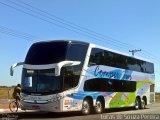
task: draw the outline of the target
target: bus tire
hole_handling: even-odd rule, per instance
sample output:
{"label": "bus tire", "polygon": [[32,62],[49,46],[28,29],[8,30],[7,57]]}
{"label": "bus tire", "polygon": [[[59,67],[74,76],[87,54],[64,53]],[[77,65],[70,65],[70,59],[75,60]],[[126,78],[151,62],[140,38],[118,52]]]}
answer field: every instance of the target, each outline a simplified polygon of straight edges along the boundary
{"label": "bus tire", "polygon": [[144,107],[142,108],[146,109],[147,104],[147,100],[146,96],[143,97]]}
{"label": "bus tire", "polygon": [[141,102],[140,98],[137,97],[135,101],[135,106],[134,106],[136,110],[142,109],[141,108]]}
{"label": "bus tire", "polygon": [[104,107],[103,103],[101,99],[97,99],[96,102],[96,104],[94,108],[95,112],[95,113],[99,114],[103,112],[104,108]]}
{"label": "bus tire", "polygon": [[91,103],[89,99],[84,99],[82,105],[82,114],[87,115],[91,113]]}
{"label": "bus tire", "polygon": [[142,99],[141,105],[141,109],[145,109],[146,108],[146,104],[144,99]]}

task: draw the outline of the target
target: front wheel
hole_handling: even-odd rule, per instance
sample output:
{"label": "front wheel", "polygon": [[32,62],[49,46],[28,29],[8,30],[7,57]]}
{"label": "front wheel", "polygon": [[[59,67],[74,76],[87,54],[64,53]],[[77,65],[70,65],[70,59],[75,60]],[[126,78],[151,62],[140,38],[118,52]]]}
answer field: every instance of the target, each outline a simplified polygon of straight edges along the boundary
{"label": "front wheel", "polygon": [[16,101],[12,101],[9,105],[9,108],[11,112],[17,112],[18,110],[18,103]]}

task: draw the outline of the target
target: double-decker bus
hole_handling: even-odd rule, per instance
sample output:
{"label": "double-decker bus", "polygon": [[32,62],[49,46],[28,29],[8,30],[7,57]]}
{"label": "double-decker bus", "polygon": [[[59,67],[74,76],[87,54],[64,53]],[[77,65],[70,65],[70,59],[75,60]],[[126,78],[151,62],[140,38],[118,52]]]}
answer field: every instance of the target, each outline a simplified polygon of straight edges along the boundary
{"label": "double-decker bus", "polygon": [[41,111],[59,112],[76,111],[82,111],[83,114],[88,114],[92,112],[98,113],[102,113],[106,108],[135,107],[137,109],[143,109],[149,104],[155,102],[155,95],[154,88],[155,84],[154,79],[155,79],[154,70],[154,64],[150,61],[139,58],[134,57],[120,52],[99,46],[93,44],[80,41],[66,40],[57,40],[53,41],[47,41],[37,42],[32,45],[29,50],[27,54],[24,62],[18,63],[11,66],[11,75],[13,75],[13,68],[19,65],[23,65],[21,83],[22,87],[21,94],[20,93],[21,98],[22,110],[32,110],[37,109]]}

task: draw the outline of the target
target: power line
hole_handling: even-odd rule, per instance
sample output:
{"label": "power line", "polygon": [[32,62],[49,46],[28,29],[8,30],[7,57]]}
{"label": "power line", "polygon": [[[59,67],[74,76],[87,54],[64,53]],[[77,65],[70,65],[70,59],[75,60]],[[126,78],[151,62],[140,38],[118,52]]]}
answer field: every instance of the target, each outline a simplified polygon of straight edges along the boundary
{"label": "power line", "polygon": [[[47,20],[45,20],[45,19],[41,18],[33,14],[31,14],[20,9],[18,9],[14,7],[7,4],[0,2],[0,4],[2,4],[9,7],[12,8],[20,12],[27,14],[28,15],[32,16],[31,16],[39,19],[49,23],[54,24],[55,26],[62,27],[69,30],[72,31],[71,29],[64,27]],[[73,32],[76,32],[76,31],[73,31]],[[78,32],[77,33],[78,33]]]}
{"label": "power line", "polygon": [[[88,29],[81,27],[78,28],[74,27],[77,26],[78,27],[77,25],[74,24],[73,25],[75,25],[75,26],[71,26],[71,25],[67,25],[67,24],[63,22],[58,22],[62,24],[68,26],[68,27],[67,27],[60,25],[57,24],[45,19],[33,14],[27,12],[20,9],[18,9],[14,7],[4,3],[0,2],[2,4],[12,8],[19,11],[32,16],[42,20],[49,23],[53,24],[59,27],[64,28],[73,32],[75,32],[79,34],[84,35],[84,31],[85,33],[86,31],[85,36],[91,37],[89,38],[97,39],[101,41],[106,43],[107,41],[101,40],[102,39],[106,39],[104,35],[97,33],[93,31],[91,31]],[[24,39],[33,38],[30,36],[24,35],[15,33],[11,31],[7,31],[6,29],[2,28],[1,31],[1,33],[6,33],[6,34],[14,36],[23,38]],[[111,45],[121,48],[125,49],[124,48],[124,47],[127,48],[132,46],[134,45],[128,45],[130,44],[123,43],[117,40],[110,38],[108,38],[112,40],[108,40],[111,41],[114,43],[117,43],[113,45],[113,44]],[[40,14],[42,13],[37,13],[41,16],[57,22],[59,21],[52,18],[45,15]],[[152,56],[152,57],[157,59],[157,57],[153,56],[153,55],[146,51],[146,53],[144,54],[148,54]],[[35,13],[34,11],[30,9],[30,11],[31,11]],[[24,6],[19,6],[22,7],[24,10]],[[71,28],[74,28],[72,29],[68,28],[70,26]],[[76,30],[80,31],[81,32],[77,32]],[[115,45],[118,43],[120,45]],[[158,59],[157,62],[159,62]],[[87,32],[87,36],[86,34]],[[82,29],[79,29],[80,28]]]}
{"label": "power line", "polygon": [[37,38],[39,38],[32,35],[25,33],[14,30],[3,26],[0,26],[0,33],[1,33],[12,36],[16,37],[30,41],[34,42],[32,41],[35,40]]}
{"label": "power line", "polygon": [[[160,61],[160,57],[156,56],[149,52],[145,50],[144,51],[145,53],[152,56],[154,58],[158,58],[159,63]],[[151,51],[150,49],[149,51]]]}
{"label": "power line", "polygon": [[[29,34],[28,36],[25,34],[19,34],[15,32],[12,31],[14,30],[8,30],[7,32],[7,29],[3,27],[1,27],[0,30],[1,33],[5,33],[9,35],[16,36],[14,37],[19,37],[24,39],[28,39],[32,38]],[[23,13],[33,16],[44,21],[48,22],[57,26],[57,24],[54,23],[50,21],[44,19],[36,16],[36,15],[30,13],[24,12],[26,11],[21,10],[7,4],[2,3],[5,5],[9,7],[10,6],[10,7],[20,11],[22,12],[23,11]],[[89,37],[91,38],[98,39],[101,41],[105,42],[106,44],[106,41],[100,39],[101,38],[94,35],[92,36],[84,35]],[[67,29],[71,31],[75,32],[79,34],[81,34],[80,33],[76,31],[69,28],[65,27],[65,29]],[[112,46],[116,46],[124,49],[124,45],[123,47],[118,45],[114,45]],[[65,26],[60,26],[58,25],[58,27],[60,27],[64,28],[64,27]],[[85,34],[81,33],[83,35]],[[127,45],[126,47],[128,48]],[[158,73],[160,73],[159,71]]]}
{"label": "power line", "polygon": [[[105,39],[101,37],[104,36],[102,37],[106,37],[110,39],[114,42],[115,41],[122,44],[124,47],[124,45],[127,46],[128,49],[128,46],[132,46],[128,44],[127,44],[112,38],[105,35],[103,35],[91,30],[80,26],[65,20],[61,18],[47,12],[33,6],[31,6],[31,5],[19,0],[16,0],[19,2],[27,6],[29,6],[29,7],[41,12],[45,14],[55,18],[64,22],[61,22],[66,25],[67,22],[67,25],[71,25],[75,27],[73,28],[78,27],[78,31],[79,29],[79,28],[83,30],[87,30],[85,32],[87,31],[88,34],[88,31],[97,35],[100,35],[100,38]],[[144,50],[142,50],[148,53],[149,55],[150,53],[148,51]],[[153,56],[156,58],[158,57]],[[134,46],[133,46],[134,48],[136,47]]]}
{"label": "power line", "polygon": [[[89,35],[83,34],[85,33],[78,32],[69,28],[65,27],[61,25],[56,24],[52,22],[40,17],[30,13],[24,11],[20,9],[14,7],[10,5],[0,2],[0,4],[2,4],[6,6],[10,7],[16,10],[24,13],[30,15],[34,17],[42,20],[46,22],[50,23],[59,27],[64,28],[71,31],[82,35],[85,36],[95,39],[99,40],[103,42],[108,42],[103,40],[102,40],[94,36],[94,37]],[[125,49],[123,48],[122,47],[117,45],[118,44],[107,43],[109,44],[117,47],[120,48]],[[127,48],[127,50],[128,50],[128,49]]]}
{"label": "power line", "polygon": [[8,33],[19,36],[23,38],[30,39],[37,39],[38,37],[25,33],[14,30],[11,29],[3,26],[0,26],[0,30],[5,33]]}
{"label": "power line", "polygon": [[59,17],[58,17],[55,15],[49,13],[40,9],[30,5],[31,4],[28,4],[20,0],[16,0],[19,2],[31,8],[36,10],[49,16],[53,18],[54,18],[58,19],[55,21],[57,21],[64,24],[69,26],[75,28],[84,32],[86,32],[90,34],[92,33],[92,35],[96,35],[97,37],[101,37],[102,38],[103,36],[103,40],[105,36],[105,39],[108,38],[114,41],[111,42],[115,42],[116,40],[116,42],[121,44],[124,45],[129,46],[127,44],[117,40],[110,37],[96,32],[87,28],[82,27],[74,23],[72,23]]}
{"label": "power line", "polygon": [[79,33],[68,28],[62,26],[54,23],[52,22],[39,17],[33,14],[31,14],[22,10],[7,4],[0,2],[0,4],[2,4],[13,9],[17,10],[18,11],[26,14],[39,19],[44,21],[55,25],[55,26],[62,27],[71,31],[75,32],[79,34]]}
{"label": "power line", "polygon": [[[78,33],[79,35],[79,33],[85,35],[86,36],[92,38],[97,39],[103,42],[108,42],[109,41],[114,42],[114,43],[115,44],[111,43],[110,44],[119,48],[123,48],[121,46],[123,45],[118,46],[117,44],[121,44],[122,43],[118,43],[112,40],[112,41],[108,39],[106,40],[108,41],[105,41],[101,39],[105,39],[107,38],[102,38],[101,36],[101,38],[91,33],[84,31],[83,31],[72,26],[68,26],[74,28],[75,29],[81,31],[79,32]],[[14,2],[9,1],[11,2],[11,3],[16,5],[17,6],[21,7],[21,8],[29,10],[33,12],[34,13],[39,14],[39,15],[44,17],[44,15],[40,14],[42,13],[36,12],[34,11],[25,7]],[[77,34],[77,31],[76,31],[72,29],[67,28],[61,25],[58,25],[59,26],[58,27],[62,27],[69,30],[73,32],[76,32]],[[56,20],[54,19],[52,19],[52,18],[45,15],[45,17],[49,18],[50,19],[55,21]],[[63,22],[60,22],[61,23],[64,25],[67,25]],[[57,24],[56,24],[52,22],[52,24],[56,25],[57,26]],[[56,22],[58,22],[60,21],[57,21],[57,19]],[[29,13],[30,15],[32,14],[30,13]],[[47,21],[49,20],[44,20]],[[80,32],[82,32],[84,33],[81,33]],[[128,46],[127,49],[128,51]],[[41,17],[40,19],[42,19]],[[13,6],[12,7],[13,9]],[[33,14],[32,15],[33,17]]]}
{"label": "power line", "polygon": [[[47,12],[35,7],[28,4],[20,0],[16,0],[19,2],[25,5],[37,10],[50,16],[57,18],[57,19],[63,21],[68,23],[66,24],[70,24],[74,26],[78,27],[82,29],[96,34],[102,36],[106,37],[120,43],[127,46],[127,47],[132,45],[127,44],[112,38],[102,34],[100,34],[92,30],[82,27],[78,25],[65,20],[61,18]],[[150,53],[148,51],[142,50],[148,53],[149,55]],[[134,46],[133,46],[134,48],[136,47]]]}
{"label": "power line", "polygon": [[[78,25],[65,20],[61,18],[56,16],[56,15],[51,14],[45,11],[35,7],[20,0],[17,0],[18,2],[33,9],[37,10],[38,12],[46,14],[45,16],[48,15],[47,18],[49,16],[50,19],[52,17],[57,18],[56,19],[53,20],[55,20],[61,23],[66,24],[64,25],[69,25],[69,26],[74,28],[78,28],[79,31],[79,28],[83,30],[83,32],[87,32],[88,34],[88,32],[92,33],[96,33],[93,35],[97,34],[95,35],[100,35],[101,39],[103,37],[101,36],[106,37],[112,40],[112,42],[116,42],[115,41],[126,46],[127,46],[127,49],[129,45],[129,47],[132,46],[135,48],[135,46],[124,43],[120,41],[107,36],[102,34],[100,34],[92,30],[82,27]],[[33,13],[34,11],[30,9]],[[23,7],[25,6],[20,6]],[[27,7],[26,9],[28,9]],[[56,20],[57,19],[59,19],[57,20]],[[87,31],[84,31],[85,30]]]}
{"label": "power line", "polygon": [[[85,33],[85,36],[90,37],[90,38],[97,39],[98,38],[98,40],[100,40],[101,42],[105,42],[106,43],[107,41],[104,40],[101,40],[101,39],[105,39],[105,38],[102,38],[102,36],[104,37],[104,35],[97,33],[88,29],[79,26],[70,22],[67,22],[67,24],[66,24],[66,21],[64,21],[65,20],[55,16],[56,15],[51,14],[44,11],[43,11],[28,4],[27,4],[23,2],[18,0],[20,2],[23,4],[27,5],[28,6],[37,10],[36,12],[21,5],[20,5],[14,2],[12,2],[10,1],[11,3],[16,5],[24,9],[25,8],[26,9],[32,11],[33,13],[36,13],[42,16],[42,17],[46,17],[49,18],[49,19],[60,23],[64,25],[68,25],[68,26],[73,28],[77,30],[81,30],[81,32],[86,32],[86,31],[82,31],[82,30],[87,30],[87,34],[89,34],[89,35],[86,35],[86,33]],[[130,47],[134,45],[129,45],[129,44],[123,43],[117,40],[110,38],[111,40],[108,40],[108,41],[112,41],[113,43],[109,43],[109,44],[112,44],[112,45],[122,49],[124,49],[125,46],[125,49],[127,49],[128,50],[128,45]],[[19,10],[19,11],[24,13],[25,12],[25,14],[31,15],[31,16],[37,17],[38,19],[41,19],[41,20],[48,22],[57,26],[57,24],[53,23],[53,22],[43,19],[42,18],[38,17],[30,13],[28,13],[24,11],[19,9],[16,9],[16,10]],[[78,32],[72,29],[70,29],[68,27],[65,27],[60,25],[58,25],[58,27],[61,27],[69,30],[73,32],[75,32],[79,34],[84,35],[84,33],[80,33],[80,32]],[[54,17],[62,21],[61,22],[57,20],[56,20],[51,17]],[[15,9],[16,8],[7,4],[8,7],[11,7]],[[48,15],[47,16],[43,14],[41,14],[42,12]],[[97,34],[99,35],[101,35],[101,36],[97,36]],[[120,46],[119,45],[117,45],[117,43],[120,44]],[[0,3],[4,5],[4,3]],[[79,27],[79,28],[76,28],[76,27]],[[113,43],[116,43],[116,44],[113,44]],[[38,13],[37,11],[39,11]],[[73,25],[73,26],[70,25]],[[78,29],[81,28],[81,29]],[[95,34],[92,33],[95,33]],[[157,59],[157,56],[156,59]],[[50,16],[48,17],[48,16]],[[81,30],[81,29],[83,29]],[[89,32],[91,32],[89,33]],[[6,5],[6,4],[5,4]],[[40,13],[41,12],[41,13]],[[95,34],[96,34],[96,35]],[[94,36],[94,37],[93,37]],[[106,36],[105,36],[106,37]],[[123,46],[123,47],[122,47]]]}

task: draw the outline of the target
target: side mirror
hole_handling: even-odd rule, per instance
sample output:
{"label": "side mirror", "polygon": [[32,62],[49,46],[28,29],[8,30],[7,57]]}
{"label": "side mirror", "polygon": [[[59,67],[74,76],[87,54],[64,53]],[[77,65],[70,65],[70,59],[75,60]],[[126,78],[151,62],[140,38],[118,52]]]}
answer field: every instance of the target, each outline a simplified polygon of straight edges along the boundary
{"label": "side mirror", "polygon": [[24,64],[24,62],[20,62],[18,63],[13,64],[10,68],[10,76],[13,76],[15,66],[16,67]]}
{"label": "side mirror", "polygon": [[60,74],[61,69],[64,65],[64,67],[67,66],[71,66],[78,65],[82,62],[78,61],[63,61],[59,63],[58,63],[55,68],[55,76],[59,76]]}

